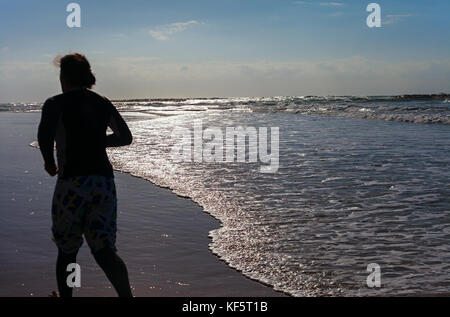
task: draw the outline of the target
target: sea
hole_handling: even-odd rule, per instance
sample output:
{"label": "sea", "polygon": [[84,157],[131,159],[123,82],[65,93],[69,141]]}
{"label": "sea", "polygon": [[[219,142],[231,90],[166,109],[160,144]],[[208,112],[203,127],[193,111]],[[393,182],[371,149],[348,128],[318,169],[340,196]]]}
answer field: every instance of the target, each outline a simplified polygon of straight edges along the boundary
{"label": "sea", "polygon": [[[319,96],[212,98],[184,98],[117,100],[112,102],[126,119],[134,137],[131,146],[109,149],[108,154],[114,168],[170,189],[180,196],[190,198],[221,223],[221,227],[210,232],[210,250],[229,265],[246,276],[293,296],[394,296],[450,294],[450,95],[407,95],[403,96]],[[270,131],[278,130],[277,146],[278,168],[268,174],[260,168],[268,164],[259,159],[250,161],[250,137],[245,138],[246,161],[215,161],[175,159],[173,150],[177,143],[174,133],[177,129],[194,132],[196,122],[201,122],[203,134],[207,129],[221,130],[224,137],[227,128],[268,128],[267,153],[275,149]],[[0,111],[39,112],[43,103],[0,103]],[[189,145],[194,146],[195,141],[193,133],[188,135]],[[231,145],[223,139],[224,154]],[[209,142],[201,135],[203,147]],[[380,284],[372,283],[377,277]]]}

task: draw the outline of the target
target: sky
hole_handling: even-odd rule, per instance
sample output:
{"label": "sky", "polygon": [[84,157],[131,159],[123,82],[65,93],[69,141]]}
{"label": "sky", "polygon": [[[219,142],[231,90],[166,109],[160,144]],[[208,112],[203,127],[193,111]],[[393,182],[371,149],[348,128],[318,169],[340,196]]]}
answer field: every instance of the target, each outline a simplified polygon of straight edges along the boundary
{"label": "sky", "polygon": [[[450,0],[397,0],[377,1],[381,8],[381,28],[369,28],[366,23],[368,1],[340,0],[332,1],[238,0],[175,0],[157,1],[79,0],[73,1],[51,0],[0,0],[0,102],[40,102],[60,92],[58,69],[51,63],[56,56],[79,51],[86,55],[98,80],[94,90],[112,99],[141,98],[196,97],[333,95],[385,95],[450,92]],[[81,9],[81,27],[68,28],[66,6],[72,2],[78,3]]]}

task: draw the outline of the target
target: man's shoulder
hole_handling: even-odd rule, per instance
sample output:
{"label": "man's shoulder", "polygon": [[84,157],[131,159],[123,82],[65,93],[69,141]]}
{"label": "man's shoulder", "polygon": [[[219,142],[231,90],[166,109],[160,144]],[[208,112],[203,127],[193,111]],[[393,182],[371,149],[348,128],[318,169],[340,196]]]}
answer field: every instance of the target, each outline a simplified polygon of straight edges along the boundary
{"label": "man's shoulder", "polygon": [[111,103],[110,100],[106,97],[96,92],[89,89],[87,89],[87,93],[92,97],[105,102],[107,103]]}
{"label": "man's shoulder", "polygon": [[43,105],[43,108],[48,109],[54,109],[58,108],[58,104],[62,104],[61,103],[64,97],[64,94],[60,94],[47,98]]}
{"label": "man's shoulder", "polygon": [[[64,103],[65,100],[66,102],[68,97],[69,99],[73,97],[72,93],[79,93],[79,91],[71,91],[69,92],[63,93],[50,97],[44,102],[44,106],[48,106],[55,105],[60,103]],[[88,89],[86,89],[85,92],[89,97],[97,101],[98,102],[100,102],[108,104],[112,104],[108,98],[98,93]]]}
{"label": "man's shoulder", "polygon": [[45,100],[44,104],[53,104],[58,101],[62,99],[64,94],[57,94],[59,95],[55,95],[46,99],[46,102]]}

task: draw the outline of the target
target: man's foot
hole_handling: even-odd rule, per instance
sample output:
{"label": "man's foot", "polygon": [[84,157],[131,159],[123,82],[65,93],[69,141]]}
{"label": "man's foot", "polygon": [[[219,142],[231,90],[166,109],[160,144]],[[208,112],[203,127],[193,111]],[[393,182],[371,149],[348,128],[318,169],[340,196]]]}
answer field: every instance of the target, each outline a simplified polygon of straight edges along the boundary
{"label": "man's foot", "polygon": [[49,297],[59,297],[59,295],[56,291],[52,291],[48,296]]}

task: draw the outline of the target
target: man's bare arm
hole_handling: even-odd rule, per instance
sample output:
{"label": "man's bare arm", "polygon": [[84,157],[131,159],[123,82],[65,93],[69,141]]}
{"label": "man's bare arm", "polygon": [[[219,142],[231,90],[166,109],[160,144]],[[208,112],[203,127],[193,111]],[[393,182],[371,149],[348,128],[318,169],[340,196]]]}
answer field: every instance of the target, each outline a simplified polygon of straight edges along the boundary
{"label": "man's bare arm", "polygon": [[128,145],[132,143],[132,135],[126,123],[120,114],[114,106],[112,106],[111,117],[108,125],[114,133],[109,135],[106,138],[106,147],[115,147]]}
{"label": "man's bare arm", "polygon": [[56,174],[56,166],[54,156],[54,142],[56,134],[57,126],[59,120],[60,112],[59,110],[51,101],[47,100],[44,104],[42,110],[41,119],[38,130],[38,141],[41,153],[43,157],[45,164],[45,168],[50,175],[53,176]]}

